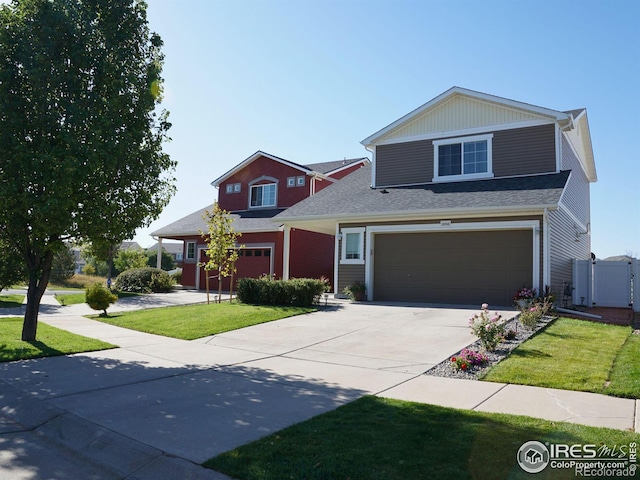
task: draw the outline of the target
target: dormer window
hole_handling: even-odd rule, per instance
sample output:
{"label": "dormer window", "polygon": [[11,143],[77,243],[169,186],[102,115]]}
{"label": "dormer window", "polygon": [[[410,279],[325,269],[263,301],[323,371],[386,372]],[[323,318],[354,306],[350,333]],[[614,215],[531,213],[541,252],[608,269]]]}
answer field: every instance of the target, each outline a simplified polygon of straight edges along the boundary
{"label": "dormer window", "polygon": [[264,184],[251,186],[250,193],[250,207],[276,207],[276,186],[275,182],[270,184]]}
{"label": "dormer window", "polygon": [[433,181],[453,181],[493,177],[492,166],[492,142],[493,134],[440,140],[433,141],[434,149],[434,176]]}

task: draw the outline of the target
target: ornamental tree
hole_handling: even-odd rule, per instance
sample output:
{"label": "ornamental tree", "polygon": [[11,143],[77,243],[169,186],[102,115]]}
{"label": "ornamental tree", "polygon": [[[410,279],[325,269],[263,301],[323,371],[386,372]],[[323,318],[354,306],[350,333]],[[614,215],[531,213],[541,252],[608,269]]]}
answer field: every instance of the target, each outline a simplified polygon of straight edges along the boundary
{"label": "ornamental tree", "polygon": [[218,303],[221,303],[222,283],[222,279],[231,276],[236,272],[235,263],[238,258],[238,249],[243,247],[236,244],[237,240],[242,234],[235,231],[233,227],[234,220],[229,213],[221,208],[217,202],[216,202],[212,211],[206,210],[203,216],[208,226],[208,232],[201,232],[202,237],[206,239],[207,249],[206,251],[207,261],[201,264],[207,273],[207,294],[209,291],[208,285],[209,277],[208,271],[217,271],[218,283]]}
{"label": "ornamental tree", "polygon": [[170,126],[166,112],[158,109],[161,99],[162,40],[149,30],[145,3],[140,0],[13,0],[12,4],[0,6],[0,193],[0,239],[19,252],[28,273],[28,297],[22,333],[22,340],[35,341],[39,306],[49,280],[53,257],[66,240],[119,242],[132,236],[138,227],[147,225],[159,215],[174,191],[172,173],[176,164],[161,150]]}

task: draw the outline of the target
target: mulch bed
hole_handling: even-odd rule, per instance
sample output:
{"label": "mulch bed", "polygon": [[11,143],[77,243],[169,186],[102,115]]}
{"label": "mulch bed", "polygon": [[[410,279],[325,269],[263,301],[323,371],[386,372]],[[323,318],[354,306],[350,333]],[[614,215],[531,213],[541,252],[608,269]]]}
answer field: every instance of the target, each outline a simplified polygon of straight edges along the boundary
{"label": "mulch bed", "polygon": [[[465,348],[485,353],[488,360],[483,366],[472,366],[465,370],[458,369],[449,358],[425,372],[425,375],[473,380],[477,380],[490,368],[508,356],[520,344],[541,330],[545,328],[558,317],[554,316],[544,316],[538,323],[535,329],[531,330],[523,326],[516,317],[506,322],[505,331],[514,330],[516,333],[514,338],[501,342],[495,350],[491,352],[485,352],[482,347],[480,339]],[[456,358],[461,351],[451,356]]]}

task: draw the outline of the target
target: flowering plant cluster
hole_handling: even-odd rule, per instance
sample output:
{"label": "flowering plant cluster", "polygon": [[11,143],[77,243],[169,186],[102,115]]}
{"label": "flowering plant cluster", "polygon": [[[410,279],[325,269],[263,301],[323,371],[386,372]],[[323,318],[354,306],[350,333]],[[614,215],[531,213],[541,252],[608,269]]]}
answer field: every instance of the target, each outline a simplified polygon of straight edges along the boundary
{"label": "flowering plant cluster", "polygon": [[488,351],[493,351],[502,340],[504,335],[505,323],[500,315],[496,313],[492,314],[489,311],[489,307],[486,303],[482,305],[482,311],[478,314],[474,314],[469,320],[469,326],[471,327],[473,334],[477,336],[480,340],[484,349]]}
{"label": "flowering plant cluster", "polygon": [[519,317],[519,320],[522,325],[531,330],[535,329],[539,320],[542,318],[544,312],[540,305],[534,305],[529,308],[522,310]]}
{"label": "flowering plant cluster", "polygon": [[531,300],[535,298],[536,294],[536,289],[523,288],[519,290],[518,291],[514,297],[514,301],[523,300]]}
{"label": "flowering plant cluster", "polygon": [[473,366],[485,364],[488,360],[486,355],[480,352],[476,352],[476,351],[464,348],[458,355],[451,358],[451,361],[454,367],[461,370],[466,370]]}

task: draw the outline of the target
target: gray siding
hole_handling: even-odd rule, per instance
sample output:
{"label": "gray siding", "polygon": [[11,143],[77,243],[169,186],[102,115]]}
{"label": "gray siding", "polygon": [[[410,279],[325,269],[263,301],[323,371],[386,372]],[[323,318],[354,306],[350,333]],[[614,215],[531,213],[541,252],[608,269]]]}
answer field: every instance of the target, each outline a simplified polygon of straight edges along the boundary
{"label": "gray siding", "polygon": [[[496,177],[502,177],[551,172],[556,172],[555,124],[498,131],[494,132],[492,143],[493,149],[493,172]],[[375,168],[376,186],[388,186],[431,182],[434,174],[434,155],[433,140],[418,141],[376,146]],[[443,136],[442,139],[455,138]]]}
{"label": "gray siding", "polygon": [[434,148],[431,140],[424,140],[388,145],[383,145],[376,147],[375,166],[376,185],[381,185],[385,186],[422,183],[432,182],[433,176],[433,164]]}
{"label": "gray siding", "polygon": [[494,132],[493,143],[493,169],[495,177],[515,176],[522,175],[556,172],[555,124],[539,126]]}
{"label": "gray siding", "polygon": [[560,209],[549,213],[550,273],[551,286],[560,301],[565,283],[572,282],[572,259],[591,259],[591,240],[590,233],[576,236],[576,231],[583,231],[582,226],[576,225],[576,218],[586,226],[590,221],[590,184],[577,158],[563,135],[562,150],[562,170],[571,169],[571,174],[560,203]]}

